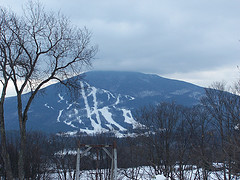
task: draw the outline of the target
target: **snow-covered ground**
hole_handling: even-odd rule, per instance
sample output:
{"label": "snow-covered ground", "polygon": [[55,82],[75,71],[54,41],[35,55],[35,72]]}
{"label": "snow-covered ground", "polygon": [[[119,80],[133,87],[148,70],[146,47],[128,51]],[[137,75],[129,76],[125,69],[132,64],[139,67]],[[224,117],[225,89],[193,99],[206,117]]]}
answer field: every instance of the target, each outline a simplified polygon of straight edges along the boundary
{"label": "snow-covered ground", "polygon": [[[120,180],[129,180],[133,179],[142,180],[170,180],[170,178],[166,178],[165,176],[161,174],[156,175],[151,167],[147,167],[145,166],[143,167],[139,167],[124,169],[118,169],[117,179]],[[184,177],[188,180],[203,179],[203,175],[201,169],[195,169],[191,170],[186,170],[184,173]],[[85,171],[81,171],[80,178],[86,180],[91,179],[95,179],[96,177],[96,170],[89,170]],[[208,174],[209,180],[219,180],[223,179],[223,172],[219,171],[210,171],[206,174]],[[107,177],[109,172],[109,170],[99,170],[98,178],[101,175],[103,179]],[[54,173],[56,174],[52,174],[51,179],[55,180],[56,179],[62,179],[61,174],[62,173]],[[175,180],[179,179],[178,174],[179,176],[179,174],[175,172],[173,176]],[[74,176],[74,172],[72,172],[68,174],[69,179]],[[240,176],[235,176],[231,178],[235,180],[240,180]]]}
{"label": "snow-covered ground", "polygon": [[[139,171],[138,170],[134,169],[119,169],[118,171],[117,180],[129,180],[133,179],[144,180],[167,180],[167,178],[163,175],[153,175],[143,169]],[[96,170],[91,170],[87,171],[81,171],[80,178],[81,180],[96,179]],[[64,179],[63,177],[64,173],[62,172],[57,172],[59,173],[52,174],[51,177],[52,180],[63,179]],[[101,173],[101,178],[104,179],[108,176],[109,178],[109,175],[106,175],[105,172],[109,172],[110,171],[101,170],[98,175],[98,179]],[[72,179],[73,175],[74,177],[74,172],[70,172],[72,173],[67,173],[67,179]],[[148,169],[147,167],[146,169]],[[134,171],[136,170],[136,172]]]}
{"label": "snow-covered ground", "polygon": [[166,180],[166,177],[162,175],[157,175],[156,178],[156,180]]}

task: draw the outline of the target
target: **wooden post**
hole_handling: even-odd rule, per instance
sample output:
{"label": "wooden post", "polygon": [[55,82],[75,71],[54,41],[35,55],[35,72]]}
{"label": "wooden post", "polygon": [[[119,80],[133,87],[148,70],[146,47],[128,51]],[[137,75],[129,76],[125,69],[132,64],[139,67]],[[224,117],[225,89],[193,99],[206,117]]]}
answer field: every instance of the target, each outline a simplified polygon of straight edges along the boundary
{"label": "wooden post", "polygon": [[111,162],[111,174],[110,179],[113,180],[114,180],[114,157],[112,155]]}
{"label": "wooden post", "polygon": [[114,180],[117,180],[117,148],[116,141],[114,141],[113,146],[113,152],[114,166]]}
{"label": "wooden post", "polygon": [[80,147],[78,147],[77,152],[77,156],[76,169],[76,180],[80,180]]}
{"label": "wooden post", "polygon": [[[80,161],[81,157],[85,156],[86,153],[91,150],[91,148],[102,148],[111,159],[112,160],[111,167],[111,180],[117,180],[117,149],[116,140],[115,142],[114,140],[113,145],[87,145],[78,143],[77,155],[76,170],[76,180],[80,180]],[[97,150],[97,162],[96,179],[98,179],[98,152],[99,154],[98,149]],[[80,147],[83,147],[88,148],[84,151],[80,153]],[[109,147],[113,147],[112,150],[112,155],[106,148]]]}

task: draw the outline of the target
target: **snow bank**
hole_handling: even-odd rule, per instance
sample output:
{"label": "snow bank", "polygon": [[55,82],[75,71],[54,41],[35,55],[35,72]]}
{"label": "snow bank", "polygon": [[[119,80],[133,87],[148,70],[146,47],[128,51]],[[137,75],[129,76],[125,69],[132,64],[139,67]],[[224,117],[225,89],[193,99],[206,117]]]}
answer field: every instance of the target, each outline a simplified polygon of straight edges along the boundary
{"label": "snow bank", "polygon": [[162,175],[157,175],[156,178],[156,180],[166,180],[166,177]]}

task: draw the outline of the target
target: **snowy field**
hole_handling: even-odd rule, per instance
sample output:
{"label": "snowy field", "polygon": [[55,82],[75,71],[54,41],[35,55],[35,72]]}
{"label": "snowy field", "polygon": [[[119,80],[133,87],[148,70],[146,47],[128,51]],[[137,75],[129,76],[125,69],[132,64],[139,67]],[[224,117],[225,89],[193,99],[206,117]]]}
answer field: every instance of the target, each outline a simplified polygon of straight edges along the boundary
{"label": "snowy field", "polygon": [[[170,180],[170,178],[167,178],[163,175],[155,175],[153,168],[149,167],[137,167],[133,168],[123,169],[118,169],[118,173],[117,178],[119,180],[129,180],[133,179],[138,180]],[[191,170],[186,170],[184,173],[184,178],[188,180],[194,180],[198,179],[199,180],[203,179],[203,171],[200,169],[193,169]],[[88,171],[81,171],[80,178],[80,180],[87,180],[96,179],[96,170],[90,170]],[[219,171],[209,171],[207,172],[208,178],[210,180],[222,180],[224,179],[223,174],[223,172]],[[105,179],[105,178],[109,177],[109,170],[99,170],[98,178],[101,179]],[[64,173],[63,172],[59,172],[51,175],[51,179],[55,180],[60,179],[64,179],[63,175]],[[173,178],[176,180],[180,179],[178,172],[174,173]],[[73,179],[72,177],[74,176],[74,172],[67,174],[67,179]],[[231,180],[240,180],[240,175],[238,176],[232,176]],[[100,177],[101,174],[101,178]]]}

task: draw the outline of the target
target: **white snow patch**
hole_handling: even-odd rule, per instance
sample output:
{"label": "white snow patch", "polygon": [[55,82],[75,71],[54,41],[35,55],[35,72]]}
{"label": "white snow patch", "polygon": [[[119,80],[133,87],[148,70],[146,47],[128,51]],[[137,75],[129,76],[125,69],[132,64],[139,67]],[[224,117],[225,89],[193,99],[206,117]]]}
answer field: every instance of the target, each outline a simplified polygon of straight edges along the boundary
{"label": "white snow patch", "polygon": [[69,155],[77,155],[77,151],[75,150],[70,150],[65,149],[61,150],[55,153],[55,155],[57,155],[64,156],[68,154]]}
{"label": "white snow patch", "polygon": [[100,126],[101,126],[101,122],[98,109],[97,96],[96,98],[97,90],[95,87],[92,87],[92,93],[94,105],[92,114],[95,114],[96,116],[97,121],[99,125]]}
{"label": "white snow patch", "polygon": [[134,100],[136,98],[128,95],[125,95],[126,98],[130,100]]}
{"label": "white snow patch", "polygon": [[74,136],[79,132],[76,130],[74,131],[70,131],[62,133],[57,133],[57,135],[61,136],[61,135]]}
{"label": "white snow patch", "polygon": [[71,109],[69,108],[74,104],[69,104],[69,107],[68,105],[67,110]]}
{"label": "white snow patch", "polygon": [[91,135],[93,135],[97,133],[105,133],[110,131],[104,128],[101,129],[101,131],[97,131],[93,129],[94,130],[89,130],[88,128],[84,129],[81,129],[80,127],[80,132],[84,132],[88,134],[89,135],[93,134]]}
{"label": "white snow patch", "polygon": [[44,103],[44,106],[50,109],[53,109],[54,111],[54,108],[50,106],[46,103],[45,105]]}
{"label": "white snow patch", "polygon": [[235,130],[239,130],[240,128],[240,124],[237,124],[234,128]]}
{"label": "white snow patch", "polygon": [[112,132],[114,129],[111,124],[105,124]]}
{"label": "white snow patch", "polygon": [[57,122],[60,122],[60,118],[62,114],[63,110],[61,110],[60,109],[59,114],[57,118]]}
{"label": "white snow patch", "polygon": [[104,108],[98,110],[102,113],[102,114],[106,120],[107,121],[111,124],[114,125],[119,128],[120,131],[124,131],[128,130],[126,129],[113,120],[112,115],[113,114],[109,112],[109,108],[108,107],[104,107]]}
{"label": "white snow patch", "polygon": [[180,89],[182,90],[177,90],[169,94],[178,95],[182,95],[190,91],[189,89]]}
{"label": "white snow patch", "polygon": [[69,122],[68,123],[66,119],[64,122],[64,123],[74,128],[78,128],[77,127],[73,125],[71,121]]}
{"label": "white snow patch", "polygon": [[139,124],[138,125],[137,121],[135,121],[132,115],[131,110],[123,109],[122,108],[123,115],[125,119],[124,122],[129,123],[127,124],[132,124],[133,126],[133,128],[137,128]]}
{"label": "white snow patch", "polygon": [[118,95],[117,99],[114,105],[118,105],[120,102],[120,96],[122,95]]}
{"label": "white snow patch", "polygon": [[78,110],[76,109],[74,109],[75,116],[77,113],[78,115]]}
{"label": "white snow patch", "polygon": [[155,179],[158,180],[166,180],[166,177],[163,175],[157,175]]}
{"label": "white snow patch", "polygon": [[62,94],[58,94],[58,97],[61,99],[57,102],[60,102],[64,100],[64,97],[60,95]]}
{"label": "white snow patch", "polygon": [[108,99],[109,101],[111,97],[114,98],[116,97],[110,92],[106,90],[102,89],[104,93],[106,93],[108,95]]}
{"label": "white snow patch", "polygon": [[81,118],[79,117],[81,116],[77,116],[76,118],[79,124],[83,123],[82,122]]}

